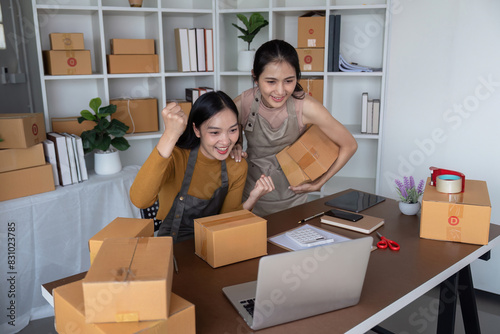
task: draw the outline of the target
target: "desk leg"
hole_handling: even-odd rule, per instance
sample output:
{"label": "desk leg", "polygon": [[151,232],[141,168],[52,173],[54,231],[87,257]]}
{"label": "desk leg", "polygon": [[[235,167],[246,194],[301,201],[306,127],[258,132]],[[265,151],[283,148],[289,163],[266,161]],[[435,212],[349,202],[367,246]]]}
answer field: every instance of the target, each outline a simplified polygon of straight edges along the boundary
{"label": "desk leg", "polygon": [[480,328],[476,302],[470,266],[467,266],[449,278],[440,285],[440,300],[437,333],[448,333],[453,334],[455,329],[456,308],[457,298],[460,298],[461,307],[465,331],[467,333],[480,334]]}

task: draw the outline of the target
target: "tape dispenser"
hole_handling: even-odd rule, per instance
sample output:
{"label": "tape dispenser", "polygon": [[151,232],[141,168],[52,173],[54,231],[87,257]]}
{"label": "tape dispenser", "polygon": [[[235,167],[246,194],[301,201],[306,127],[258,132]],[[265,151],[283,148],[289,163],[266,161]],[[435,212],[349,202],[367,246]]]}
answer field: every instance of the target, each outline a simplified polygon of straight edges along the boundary
{"label": "tape dispenser", "polygon": [[435,167],[430,167],[431,174],[431,178],[430,185],[435,186],[439,192],[449,193],[453,193],[464,192],[465,184],[465,175],[461,172]]}

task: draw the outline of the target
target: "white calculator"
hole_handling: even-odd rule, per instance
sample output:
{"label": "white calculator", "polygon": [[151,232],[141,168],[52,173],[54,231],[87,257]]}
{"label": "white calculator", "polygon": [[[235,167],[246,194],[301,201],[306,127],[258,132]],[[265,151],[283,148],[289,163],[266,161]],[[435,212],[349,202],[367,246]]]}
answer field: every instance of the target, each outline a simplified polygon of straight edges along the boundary
{"label": "white calculator", "polygon": [[332,238],[328,238],[322,235],[313,229],[311,228],[302,228],[286,232],[286,236],[302,247],[311,247],[332,242],[335,240]]}

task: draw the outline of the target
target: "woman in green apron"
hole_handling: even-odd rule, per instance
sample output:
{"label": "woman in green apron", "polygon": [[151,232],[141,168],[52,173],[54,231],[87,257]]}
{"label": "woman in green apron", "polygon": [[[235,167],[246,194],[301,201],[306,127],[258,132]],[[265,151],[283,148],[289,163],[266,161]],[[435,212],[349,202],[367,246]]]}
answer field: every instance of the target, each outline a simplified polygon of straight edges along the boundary
{"label": "woman in green apron", "polygon": [[[262,216],[304,203],[307,199],[307,193],[320,190],[323,185],[345,165],[357,149],[356,141],[349,131],[329,113],[322,103],[306,94],[298,82],[301,76],[299,61],[295,48],[285,41],[273,40],[265,43],[256,51],[252,73],[255,87],[244,92],[234,100],[239,112],[239,122],[247,141],[247,149],[244,153],[241,144],[236,144],[231,155],[236,161],[242,161],[240,157],[248,157],[248,175],[243,198],[247,198],[262,174],[268,175],[272,177],[276,190],[263,196],[256,205],[253,212]],[[317,126],[340,147],[338,158],[329,169],[317,180],[297,186],[290,186],[276,158],[276,154],[299,138],[309,124]]]}
{"label": "woman in green apron", "polygon": [[139,208],[148,208],[158,199],[159,207],[157,218],[163,221],[158,232],[159,236],[169,235],[177,242],[194,237],[193,219],[243,209],[251,210],[260,197],[273,190],[274,186],[270,177],[262,175],[246,200],[242,205],[242,196],[247,174],[247,163],[236,163],[229,155],[239,136],[238,123],[238,112],[232,100],[225,93],[218,91],[203,94],[194,104],[188,118],[177,103],[170,103],[161,111],[165,126],[165,130],[157,145],[139,171],[130,190],[131,201]]}

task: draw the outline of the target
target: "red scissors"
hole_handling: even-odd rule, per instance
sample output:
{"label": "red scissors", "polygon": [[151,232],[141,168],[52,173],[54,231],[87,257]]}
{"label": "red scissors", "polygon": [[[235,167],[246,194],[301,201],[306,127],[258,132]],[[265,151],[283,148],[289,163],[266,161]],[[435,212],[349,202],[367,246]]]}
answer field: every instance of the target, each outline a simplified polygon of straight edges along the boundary
{"label": "red scissors", "polygon": [[377,247],[381,249],[384,249],[388,247],[390,249],[394,251],[398,251],[400,249],[400,245],[394,241],[386,238],[380,234],[381,233],[376,232],[379,237],[380,237],[381,241],[377,242]]}

